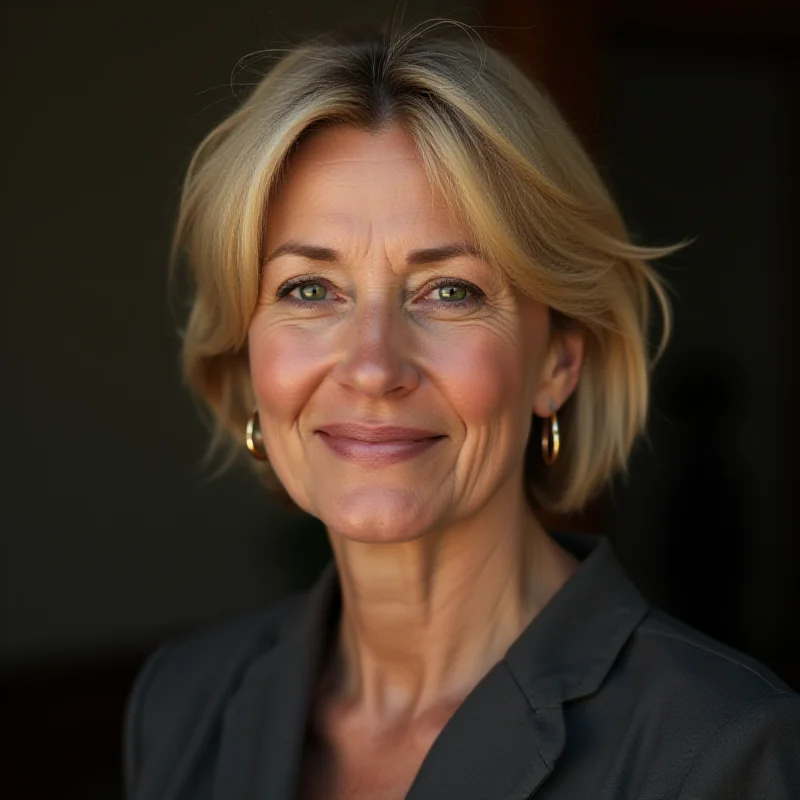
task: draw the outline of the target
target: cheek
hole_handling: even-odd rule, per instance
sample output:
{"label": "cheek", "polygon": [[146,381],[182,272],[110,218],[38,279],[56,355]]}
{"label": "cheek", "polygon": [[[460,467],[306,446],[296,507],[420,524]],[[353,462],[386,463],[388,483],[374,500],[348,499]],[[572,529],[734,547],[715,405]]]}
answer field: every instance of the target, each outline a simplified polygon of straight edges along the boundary
{"label": "cheek", "polygon": [[528,371],[532,365],[526,364],[518,336],[501,335],[496,331],[476,327],[459,330],[458,335],[441,337],[429,349],[428,360],[429,368],[455,410],[465,423],[483,427],[495,425],[521,413],[529,413]]}
{"label": "cheek", "polygon": [[249,356],[253,386],[259,405],[266,416],[272,419],[284,421],[295,419],[318,383],[325,366],[325,352],[320,346],[320,337],[307,335],[300,329],[289,326],[272,326],[261,324],[256,320],[251,327],[249,335]]}

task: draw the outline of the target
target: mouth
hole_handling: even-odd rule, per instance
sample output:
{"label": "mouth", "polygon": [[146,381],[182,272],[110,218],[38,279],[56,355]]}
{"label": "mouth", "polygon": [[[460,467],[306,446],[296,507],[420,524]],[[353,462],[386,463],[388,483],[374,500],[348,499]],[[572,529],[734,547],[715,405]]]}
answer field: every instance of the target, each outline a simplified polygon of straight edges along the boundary
{"label": "mouth", "polygon": [[394,426],[368,426],[351,423],[336,423],[320,427],[315,433],[332,453],[343,460],[367,466],[384,466],[415,458],[425,453],[447,437],[432,431],[417,428]]}

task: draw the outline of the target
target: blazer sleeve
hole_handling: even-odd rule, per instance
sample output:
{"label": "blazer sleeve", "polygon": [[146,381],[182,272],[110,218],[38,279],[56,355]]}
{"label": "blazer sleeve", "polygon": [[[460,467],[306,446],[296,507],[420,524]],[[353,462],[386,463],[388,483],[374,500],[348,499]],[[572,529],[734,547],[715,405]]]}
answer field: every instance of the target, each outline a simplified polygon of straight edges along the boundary
{"label": "blazer sleeve", "polygon": [[149,656],[140,670],[130,691],[126,705],[123,727],[122,745],[123,777],[126,798],[135,798],[135,788],[141,768],[143,746],[142,723],[148,691],[154,677],[158,671],[167,646],[162,646]]}
{"label": "blazer sleeve", "polygon": [[781,692],[750,705],[714,735],[710,742],[694,762],[688,773],[678,796],[680,800],[792,800],[800,796],[800,695]]}
{"label": "blazer sleeve", "polygon": [[[182,770],[190,770],[193,757],[202,761],[202,749],[209,746],[220,723],[227,703],[251,664],[275,646],[279,629],[285,619],[303,606],[305,594],[301,593],[286,597],[267,607],[246,612],[165,643],[148,658],[135,679],[127,701],[122,731],[124,786],[127,800],[161,798],[168,794],[168,788],[181,779]],[[203,781],[202,767],[197,768],[190,780]]]}

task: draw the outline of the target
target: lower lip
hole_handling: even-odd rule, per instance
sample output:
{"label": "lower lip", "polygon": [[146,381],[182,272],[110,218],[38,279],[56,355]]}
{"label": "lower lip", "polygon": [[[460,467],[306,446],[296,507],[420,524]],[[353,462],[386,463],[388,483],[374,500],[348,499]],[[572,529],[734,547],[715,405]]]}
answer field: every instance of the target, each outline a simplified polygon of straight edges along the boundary
{"label": "lower lip", "polygon": [[397,463],[412,459],[426,452],[445,437],[428,438],[419,440],[400,440],[376,442],[370,442],[342,437],[335,437],[318,430],[317,433],[330,450],[336,455],[344,460],[366,466],[383,466]]}

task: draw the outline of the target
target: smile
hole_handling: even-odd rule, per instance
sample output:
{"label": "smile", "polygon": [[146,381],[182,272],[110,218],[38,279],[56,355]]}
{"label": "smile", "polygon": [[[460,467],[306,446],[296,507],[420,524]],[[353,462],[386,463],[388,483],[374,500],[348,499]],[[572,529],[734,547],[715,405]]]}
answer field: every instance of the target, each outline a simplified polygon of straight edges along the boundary
{"label": "smile", "polygon": [[393,426],[372,427],[348,423],[325,425],[315,432],[323,442],[338,458],[365,466],[383,466],[397,463],[414,458],[426,452],[447,437],[426,430]]}

